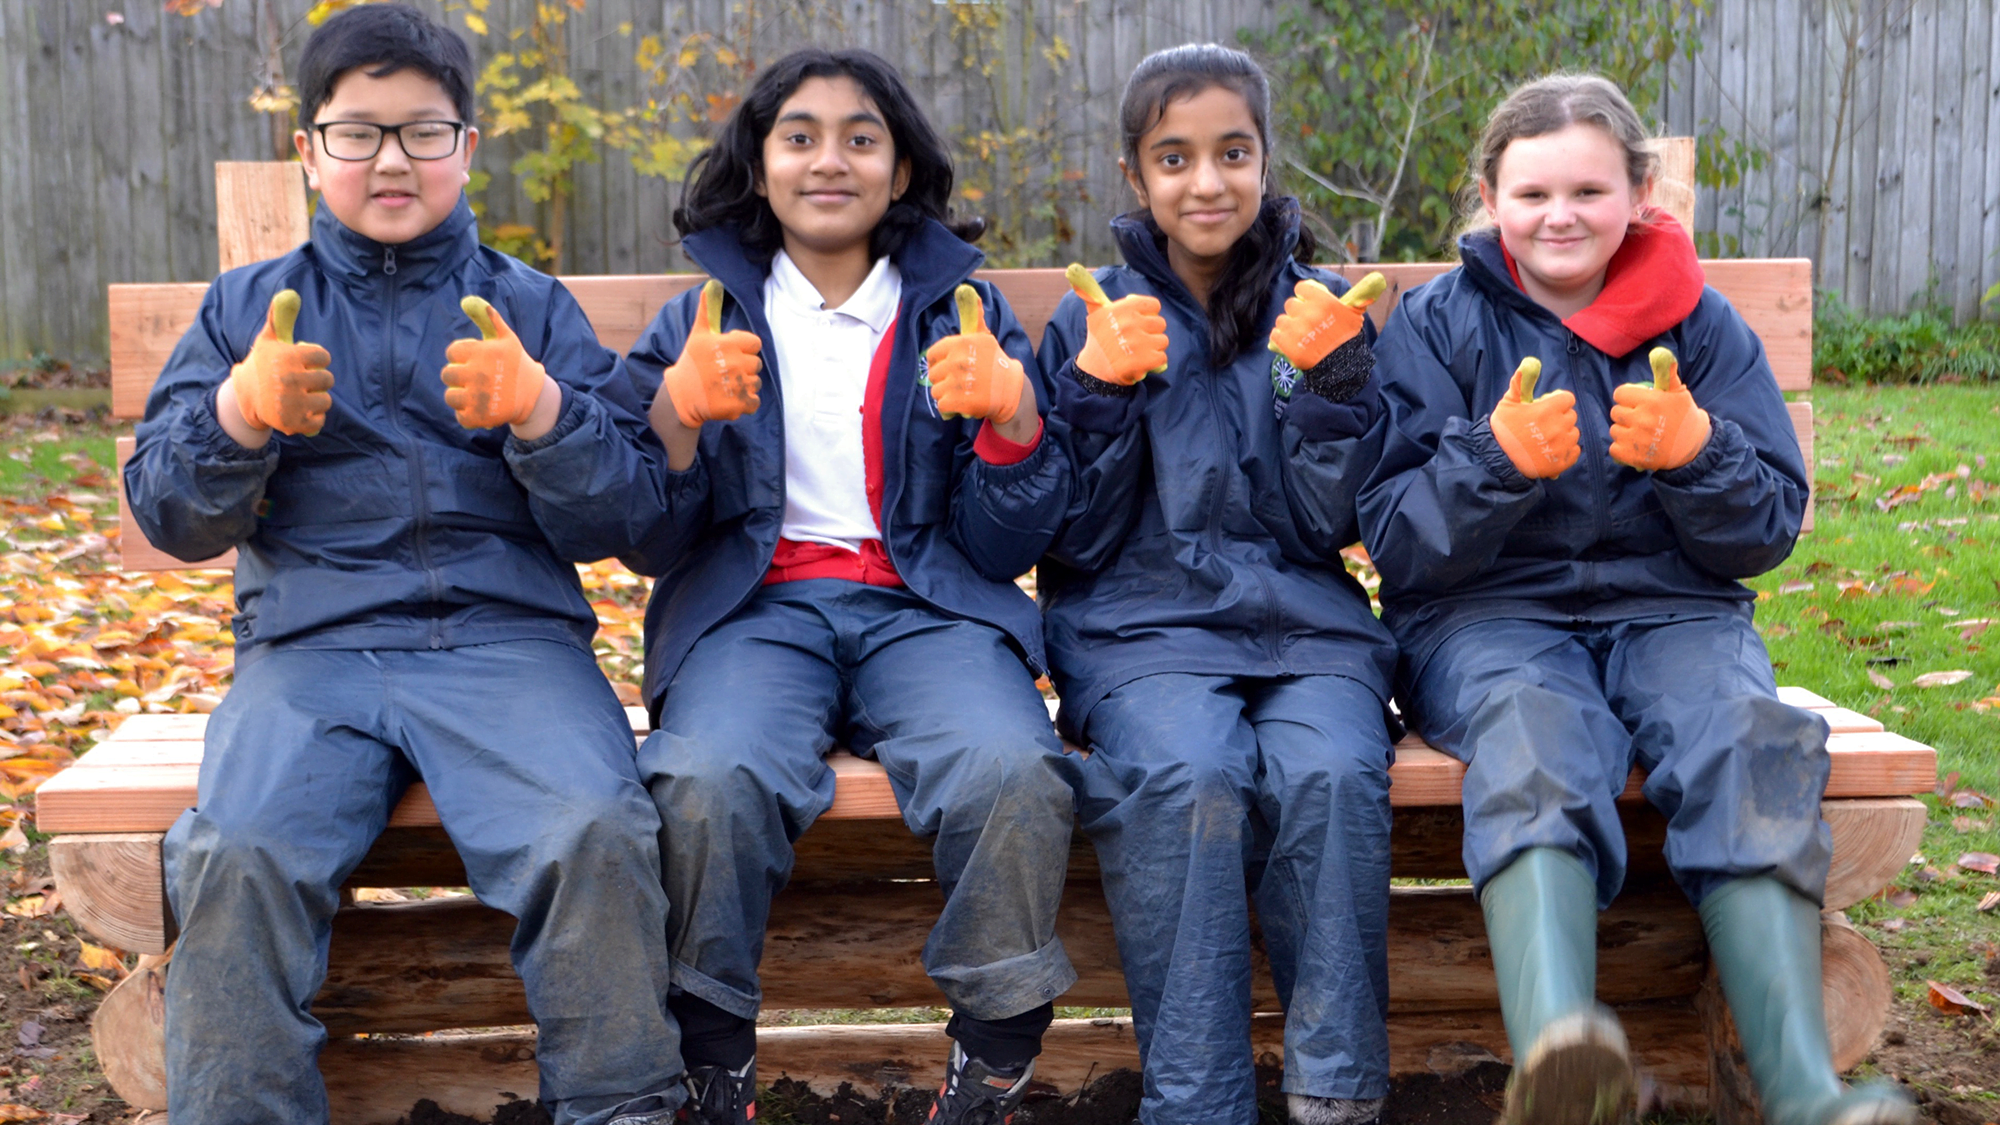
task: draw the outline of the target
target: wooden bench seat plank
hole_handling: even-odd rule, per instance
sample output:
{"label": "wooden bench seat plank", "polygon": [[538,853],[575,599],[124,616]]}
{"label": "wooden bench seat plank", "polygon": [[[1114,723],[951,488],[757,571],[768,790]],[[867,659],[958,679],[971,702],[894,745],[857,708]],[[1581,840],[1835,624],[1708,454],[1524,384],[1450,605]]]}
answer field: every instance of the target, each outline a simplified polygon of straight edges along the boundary
{"label": "wooden bench seat plank", "polygon": [[[37,798],[37,829],[46,832],[107,832],[165,830],[183,809],[194,803],[205,715],[132,715],[109,739],[40,787]],[[1935,783],[1935,750],[1883,729],[1872,719],[1829,705],[1822,711],[1841,724],[1828,743],[1834,760],[1827,798],[1902,796],[1929,791]],[[1411,737],[1399,745],[1391,776],[1391,804],[1401,808],[1458,805],[1464,770],[1459,762]],[[877,764],[838,751],[828,759],[836,774],[836,799],[825,819],[890,819],[901,815],[886,775]],[[425,787],[413,786],[391,818],[395,827],[438,824]],[[1642,775],[1636,769],[1622,799],[1639,800]],[[628,708],[636,727],[644,727],[643,712]]]}

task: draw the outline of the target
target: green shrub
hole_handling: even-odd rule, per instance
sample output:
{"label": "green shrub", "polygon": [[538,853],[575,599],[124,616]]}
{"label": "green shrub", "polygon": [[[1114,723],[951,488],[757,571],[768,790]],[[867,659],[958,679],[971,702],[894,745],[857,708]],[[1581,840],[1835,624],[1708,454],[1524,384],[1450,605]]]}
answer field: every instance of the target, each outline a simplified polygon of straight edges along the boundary
{"label": "green shrub", "polygon": [[1861,315],[1830,293],[1816,295],[1814,325],[1814,377],[1837,383],[1899,384],[2000,381],[2000,322],[1981,320],[1955,326],[1950,309],[1923,303],[1904,316],[1872,318]]}

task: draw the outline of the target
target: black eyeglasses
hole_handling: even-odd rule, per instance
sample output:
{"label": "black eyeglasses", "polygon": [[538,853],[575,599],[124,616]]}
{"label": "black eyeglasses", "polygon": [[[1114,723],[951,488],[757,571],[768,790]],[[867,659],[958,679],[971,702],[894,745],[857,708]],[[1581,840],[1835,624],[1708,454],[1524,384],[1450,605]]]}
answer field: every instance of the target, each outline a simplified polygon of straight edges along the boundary
{"label": "black eyeglasses", "polygon": [[455,153],[465,126],[462,122],[434,120],[409,122],[392,126],[356,121],[339,121],[316,123],[311,127],[319,133],[321,150],[332,158],[345,161],[363,161],[375,158],[379,152],[386,134],[395,133],[402,151],[412,160],[427,161],[447,158]]}

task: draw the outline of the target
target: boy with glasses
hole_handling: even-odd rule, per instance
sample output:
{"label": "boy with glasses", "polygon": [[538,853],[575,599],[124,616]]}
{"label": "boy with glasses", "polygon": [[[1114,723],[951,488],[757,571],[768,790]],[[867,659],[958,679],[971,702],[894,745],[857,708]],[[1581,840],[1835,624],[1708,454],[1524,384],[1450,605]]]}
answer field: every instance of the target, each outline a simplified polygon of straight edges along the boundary
{"label": "boy with glasses", "polygon": [[519,919],[511,950],[540,1030],[541,1095],[560,1125],[662,1125],[684,1100],[677,1035],[663,1005],[668,969],[655,807],[636,775],[631,727],[590,653],[596,620],[570,563],[619,553],[659,509],[663,455],[621,366],[559,283],[481,245],[462,190],[474,148],[471,58],[462,40],[409,7],[373,4],[342,12],[312,35],[301,61],[300,159],[321,200],[308,243],[282,257],[220,276],[154,389],[125,475],[136,520],[152,542],[188,561],[238,548],[235,685],[209,722],[198,807],[183,814],[164,844],[169,897],[182,930],[166,992],[169,1115],[181,1122],[327,1122],[329,1107],[315,1061],[326,1031],[310,1014],[341,889],[411,782],[423,779],[481,900]]}

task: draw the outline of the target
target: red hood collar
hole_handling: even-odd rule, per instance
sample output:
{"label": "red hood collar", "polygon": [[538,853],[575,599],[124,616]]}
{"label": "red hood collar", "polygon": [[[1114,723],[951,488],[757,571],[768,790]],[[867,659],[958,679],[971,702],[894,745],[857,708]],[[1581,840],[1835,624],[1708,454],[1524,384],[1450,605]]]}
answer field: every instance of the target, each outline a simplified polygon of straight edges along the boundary
{"label": "red hood collar", "polygon": [[[1684,320],[1695,309],[1706,281],[1690,238],[1669,214],[1652,210],[1633,226],[1607,266],[1605,286],[1591,305],[1562,321],[1568,329],[1607,355],[1620,358]],[[1516,287],[1521,285],[1517,264],[1500,239],[1500,249]]]}

